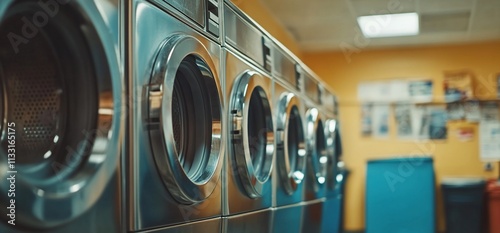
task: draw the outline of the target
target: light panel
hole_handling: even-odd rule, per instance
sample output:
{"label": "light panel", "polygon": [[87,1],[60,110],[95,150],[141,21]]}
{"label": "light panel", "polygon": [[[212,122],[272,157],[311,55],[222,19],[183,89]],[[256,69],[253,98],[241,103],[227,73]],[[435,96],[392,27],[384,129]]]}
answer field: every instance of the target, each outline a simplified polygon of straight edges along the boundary
{"label": "light panel", "polygon": [[361,16],[357,18],[358,23],[364,36],[367,38],[394,37],[403,36],[410,36],[419,34],[419,18],[418,14],[413,12],[414,13],[389,14],[379,15]]}

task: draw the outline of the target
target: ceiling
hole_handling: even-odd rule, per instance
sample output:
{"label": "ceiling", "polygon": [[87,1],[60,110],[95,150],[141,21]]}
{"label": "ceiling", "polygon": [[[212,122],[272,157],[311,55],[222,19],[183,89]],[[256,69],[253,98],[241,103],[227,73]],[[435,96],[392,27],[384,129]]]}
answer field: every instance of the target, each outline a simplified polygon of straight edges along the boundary
{"label": "ceiling", "polygon": [[[290,32],[294,36],[302,50],[309,51],[355,49],[386,47],[394,47],[439,44],[463,43],[500,39],[500,0],[261,0]],[[420,17],[420,34],[416,36],[411,36],[387,38],[364,38],[362,33],[357,23],[357,16],[397,13],[406,13],[408,12],[417,12]]]}

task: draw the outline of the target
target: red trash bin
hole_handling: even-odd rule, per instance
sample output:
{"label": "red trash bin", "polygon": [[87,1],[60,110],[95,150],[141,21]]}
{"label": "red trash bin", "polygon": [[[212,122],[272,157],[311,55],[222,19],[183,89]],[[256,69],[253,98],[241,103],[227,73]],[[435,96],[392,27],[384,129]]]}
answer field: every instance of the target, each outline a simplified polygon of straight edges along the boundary
{"label": "red trash bin", "polygon": [[490,233],[500,233],[500,181],[494,181],[492,182],[490,181],[487,188],[488,194],[488,202],[490,229]]}

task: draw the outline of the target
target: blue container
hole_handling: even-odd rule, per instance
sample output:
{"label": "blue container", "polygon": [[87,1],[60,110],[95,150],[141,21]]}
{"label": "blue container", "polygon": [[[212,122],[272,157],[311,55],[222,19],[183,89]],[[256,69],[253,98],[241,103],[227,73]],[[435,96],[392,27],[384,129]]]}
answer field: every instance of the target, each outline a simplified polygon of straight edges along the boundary
{"label": "blue container", "polygon": [[376,160],[369,161],[367,167],[366,190],[366,233],[432,233],[436,232],[435,218],[435,178],[432,158],[424,157],[418,157],[416,158],[403,158]]}
{"label": "blue container", "polygon": [[482,179],[464,178],[449,178],[447,179],[443,179],[441,185],[443,191],[443,195],[446,217],[446,233],[482,233],[482,217],[486,182]]}

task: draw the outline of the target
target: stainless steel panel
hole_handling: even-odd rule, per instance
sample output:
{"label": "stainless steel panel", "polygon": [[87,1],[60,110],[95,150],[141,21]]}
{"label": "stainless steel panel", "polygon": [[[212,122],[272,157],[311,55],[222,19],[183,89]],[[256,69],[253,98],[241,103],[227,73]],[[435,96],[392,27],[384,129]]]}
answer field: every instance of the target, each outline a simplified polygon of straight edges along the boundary
{"label": "stainless steel panel", "polygon": [[303,205],[300,203],[295,205],[280,207],[273,209],[273,225],[272,223],[273,228],[272,232],[277,233],[299,233],[301,232],[303,216]]}
{"label": "stainless steel panel", "polygon": [[[270,178],[259,184],[259,195],[253,196],[246,190],[242,183],[242,177],[245,177],[244,173],[249,172],[243,167],[239,167],[235,166],[235,156],[240,156],[249,152],[252,148],[247,146],[244,152],[234,153],[232,141],[228,141],[227,145],[228,147],[225,162],[223,179],[225,186],[223,191],[224,200],[223,215],[229,215],[268,208],[270,208],[272,203],[272,183]],[[232,96],[233,88],[237,86],[241,76],[250,73],[257,74],[259,81],[259,85],[270,99],[271,87],[271,78],[254,66],[247,62],[241,59],[241,54],[236,51],[228,51],[223,49],[223,58],[225,65],[225,72],[223,78],[225,81],[225,105],[228,106]],[[228,109],[228,120],[231,113]],[[228,135],[231,127],[227,127]],[[254,180],[255,183],[263,181]],[[245,98],[242,96],[236,96],[239,98]],[[231,121],[227,124],[233,124]],[[248,117],[243,115],[240,117]],[[240,124],[236,120],[237,125]],[[270,109],[273,109],[271,104]]]}
{"label": "stainless steel panel", "polygon": [[[132,101],[131,112],[132,121],[130,139],[132,144],[130,150],[129,170],[125,172],[130,175],[127,181],[130,186],[128,199],[129,213],[128,219],[130,219],[129,230],[135,231],[158,227],[162,227],[185,222],[219,216],[221,215],[221,181],[217,182],[213,192],[203,201],[191,205],[181,204],[172,197],[176,193],[170,193],[165,186],[158,172],[156,163],[152,154],[148,133],[148,102],[147,96],[151,75],[159,49],[164,41],[174,35],[184,35],[195,39],[210,57],[205,57],[192,48],[191,54],[198,57],[202,56],[214,77],[219,77],[220,59],[220,46],[183,23],[179,21],[173,16],[145,1],[132,1],[131,43],[130,58],[133,58],[128,66],[132,77],[131,84],[131,97]],[[220,143],[224,146],[224,137]],[[224,150],[220,150],[220,154],[224,155]],[[218,86],[221,90],[221,82]],[[222,166],[221,163],[214,166]]]}
{"label": "stainless steel panel", "polygon": [[318,82],[309,74],[305,73],[304,76],[304,91],[307,97],[315,103],[319,103],[319,99]]}
{"label": "stainless steel panel", "polygon": [[205,27],[206,10],[205,3],[206,5],[206,0],[188,0],[190,1],[182,0],[164,0],[179,11],[181,12],[194,21],[203,28],[204,27]]}
{"label": "stainless steel panel", "polygon": [[333,233],[338,232],[339,226],[333,223],[337,222],[332,219],[340,219],[340,216],[336,216],[336,204],[340,203],[340,202],[336,200],[336,197],[332,197],[325,200],[324,199],[322,211],[321,230],[322,233]]}
{"label": "stainless steel panel", "polygon": [[201,233],[199,232],[208,233],[215,233],[222,232],[222,219],[220,218],[214,218],[216,219],[211,219],[194,222],[178,225],[166,228],[151,230],[145,231],[142,233]]}
{"label": "stainless steel panel", "polygon": [[296,61],[291,58],[286,52],[279,48],[279,46],[275,44],[273,47],[273,53],[272,51],[273,59],[273,68],[272,73],[274,77],[282,80],[291,85],[291,87],[297,88],[298,84],[296,68]]}
{"label": "stainless steel panel", "polygon": [[304,233],[321,233],[322,231],[323,209],[324,208],[323,203],[324,200],[316,200],[318,201],[308,202],[304,203],[303,217],[302,224],[301,232]]}
{"label": "stainless steel panel", "polygon": [[272,220],[272,212],[269,208],[269,210],[254,212],[227,217],[223,217],[223,233],[257,233],[272,232],[271,226]]}
{"label": "stainless steel panel", "polygon": [[264,67],[266,63],[263,48],[263,36],[261,32],[256,28],[248,22],[246,21],[232,9],[226,4],[224,4],[224,23],[223,25],[225,33],[225,38],[227,43],[237,49],[242,53],[247,56],[258,64],[262,67]]}
{"label": "stainless steel panel", "polygon": [[335,106],[335,96],[331,93],[325,88],[323,88],[323,90],[321,93],[321,102],[323,107],[329,114],[333,114],[334,116]]}

